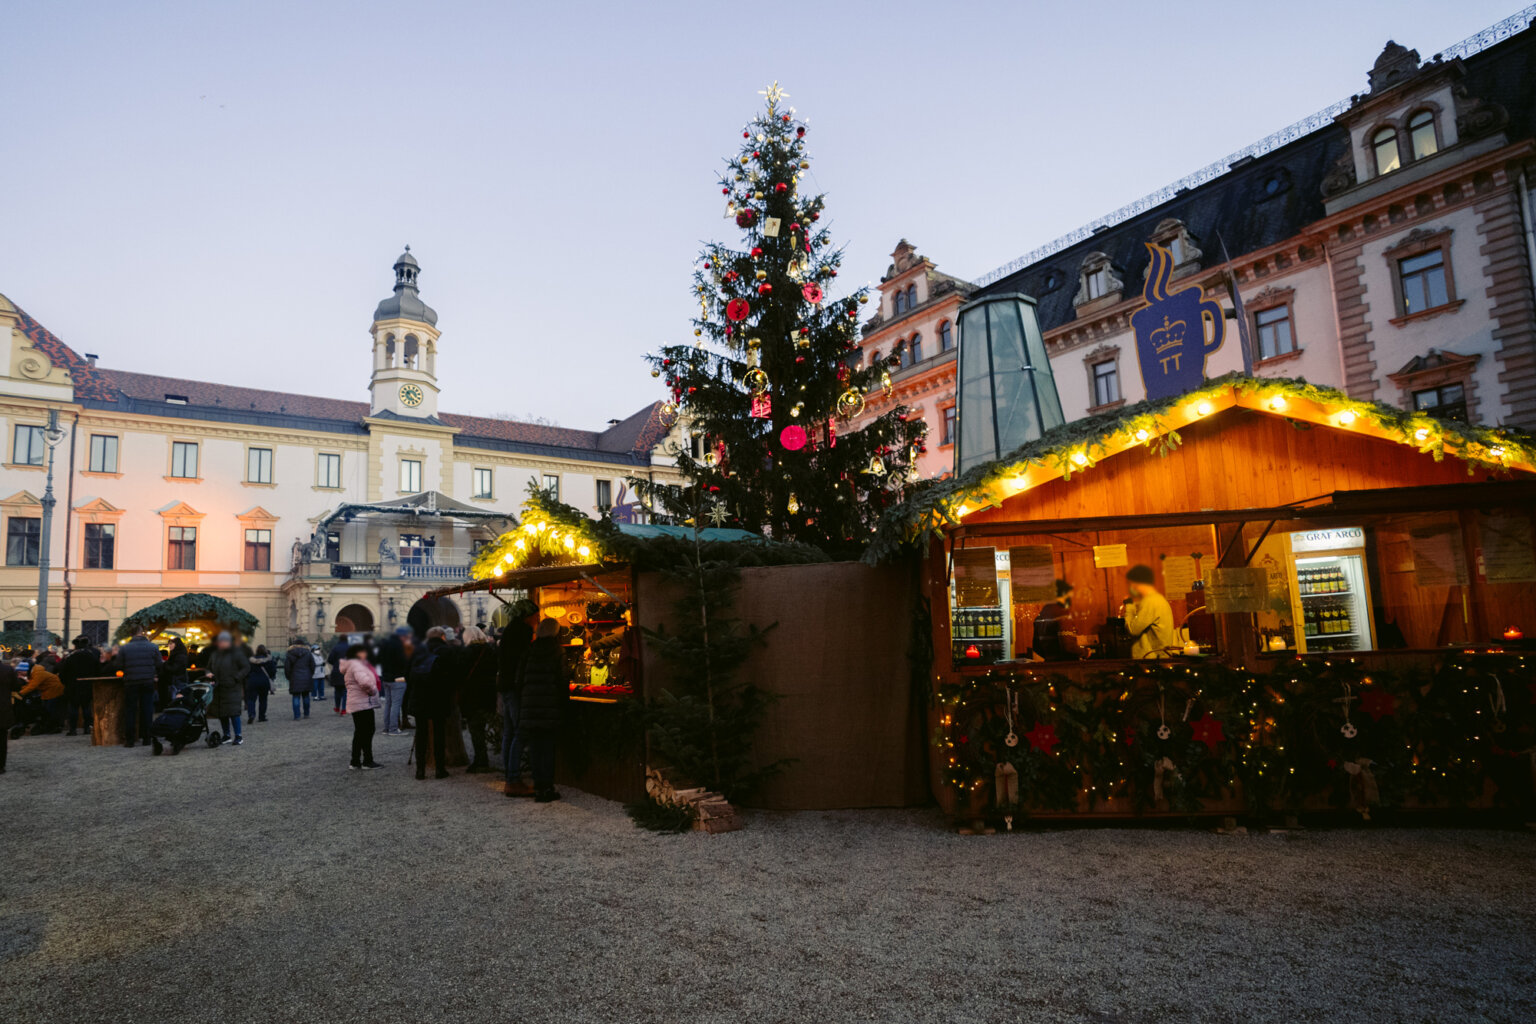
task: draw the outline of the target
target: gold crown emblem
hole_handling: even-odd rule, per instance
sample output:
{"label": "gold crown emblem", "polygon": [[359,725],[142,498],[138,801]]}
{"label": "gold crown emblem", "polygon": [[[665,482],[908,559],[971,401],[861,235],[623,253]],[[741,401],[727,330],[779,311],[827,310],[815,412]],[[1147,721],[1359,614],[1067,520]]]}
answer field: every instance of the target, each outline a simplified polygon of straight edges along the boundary
{"label": "gold crown emblem", "polygon": [[1163,319],[1163,326],[1153,331],[1149,337],[1157,354],[1161,354],[1171,349],[1179,347],[1183,344],[1187,330],[1187,324],[1184,320],[1171,321],[1166,315]]}

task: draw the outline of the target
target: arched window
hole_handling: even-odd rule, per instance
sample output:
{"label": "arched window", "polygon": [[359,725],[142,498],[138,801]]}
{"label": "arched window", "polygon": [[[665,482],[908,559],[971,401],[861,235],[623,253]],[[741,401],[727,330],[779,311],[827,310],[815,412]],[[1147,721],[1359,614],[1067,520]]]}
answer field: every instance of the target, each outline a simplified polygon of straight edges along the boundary
{"label": "arched window", "polygon": [[1385,174],[1399,169],[1401,163],[1396,130],[1391,127],[1383,127],[1372,136],[1372,149],[1374,154],[1377,175]]}
{"label": "arched window", "polygon": [[878,367],[881,363],[882,355],[880,350],[877,348],[871,351],[869,359],[869,363],[870,367]]}
{"label": "arched window", "polygon": [[404,340],[402,366],[409,369],[416,369],[419,352],[419,341],[414,335],[407,335]]}
{"label": "arched window", "polygon": [[892,359],[894,364],[898,366],[906,365],[907,359],[907,352],[905,342],[898,341],[892,351]]}
{"label": "arched window", "polygon": [[1408,125],[1411,152],[1414,160],[1422,159],[1438,152],[1438,142],[1433,111],[1424,110],[1416,113],[1410,119]]}
{"label": "arched window", "polygon": [[950,321],[946,320],[939,325],[939,335],[941,351],[947,351],[953,347],[952,327]]}
{"label": "arched window", "polygon": [[906,311],[906,295],[904,291],[896,291],[894,298],[894,314],[898,316],[903,315]]}
{"label": "arched window", "polygon": [[919,333],[913,336],[908,347],[909,364],[915,364],[923,360],[922,347],[922,335]]}
{"label": "arched window", "polygon": [[906,288],[907,302],[907,306],[909,310],[913,308],[917,305],[917,291],[915,284],[911,284]]}

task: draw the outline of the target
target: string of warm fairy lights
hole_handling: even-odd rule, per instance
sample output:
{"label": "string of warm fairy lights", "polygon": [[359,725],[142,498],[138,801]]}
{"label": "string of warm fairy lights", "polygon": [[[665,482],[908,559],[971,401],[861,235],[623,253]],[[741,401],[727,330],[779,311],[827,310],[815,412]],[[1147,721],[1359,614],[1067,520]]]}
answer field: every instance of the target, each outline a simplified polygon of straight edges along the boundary
{"label": "string of warm fairy lights", "polygon": [[477,580],[497,577],[526,565],[533,559],[548,563],[589,563],[601,560],[604,550],[600,524],[567,507],[542,500],[540,495],[531,495],[523,506],[518,527],[505,533],[481,550],[471,565],[470,576]]}
{"label": "string of warm fairy lights", "polygon": [[978,468],[892,511],[890,521],[900,525],[907,539],[962,521],[967,515],[1057,478],[1068,480],[1111,456],[1138,446],[1165,456],[1183,444],[1179,430],[1236,406],[1410,446],[1439,460],[1448,455],[1468,463],[1468,471],[1518,469],[1536,473],[1536,439],[1514,430],[1442,420],[1422,411],[1401,409],[1380,402],[1355,399],[1338,390],[1293,379],[1228,375],[1173,400],[1156,403],[1143,402],[1115,413],[1065,425],[1000,460]]}

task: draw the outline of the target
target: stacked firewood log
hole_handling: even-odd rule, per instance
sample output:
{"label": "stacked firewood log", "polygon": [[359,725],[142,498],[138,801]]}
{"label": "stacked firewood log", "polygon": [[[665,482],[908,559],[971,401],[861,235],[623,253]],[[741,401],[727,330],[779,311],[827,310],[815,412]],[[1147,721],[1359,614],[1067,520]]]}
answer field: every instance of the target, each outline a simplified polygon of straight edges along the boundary
{"label": "stacked firewood log", "polygon": [[713,834],[737,830],[742,826],[740,816],[732,805],[720,794],[701,787],[678,789],[666,778],[665,769],[648,768],[646,775],[647,792],[656,802],[672,807],[690,807],[694,813],[694,829]]}

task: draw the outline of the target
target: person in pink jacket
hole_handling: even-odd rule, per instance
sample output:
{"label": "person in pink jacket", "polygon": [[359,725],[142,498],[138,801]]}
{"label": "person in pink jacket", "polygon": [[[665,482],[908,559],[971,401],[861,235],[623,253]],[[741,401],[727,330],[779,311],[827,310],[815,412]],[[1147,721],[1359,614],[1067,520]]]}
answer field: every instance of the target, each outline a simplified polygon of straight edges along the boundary
{"label": "person in pink jacket", "polygon": [[354,724],[350,769],[369,770],[382,767],[373,760],[372,741],[375,731],[376,708],[380,707],[378,670],[370,663],[367,645],[359,643],[352,645],[338,664],[346,690],[346,709]]}

